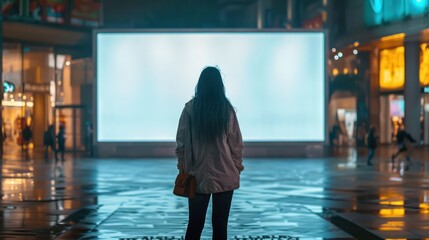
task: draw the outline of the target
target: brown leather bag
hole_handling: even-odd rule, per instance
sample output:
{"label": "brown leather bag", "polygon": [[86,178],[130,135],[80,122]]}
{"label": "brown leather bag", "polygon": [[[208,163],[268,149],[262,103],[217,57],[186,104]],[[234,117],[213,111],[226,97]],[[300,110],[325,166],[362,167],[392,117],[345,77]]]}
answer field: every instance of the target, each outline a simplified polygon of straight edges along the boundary
{"label": "brown leather bag", "polygon": [[196,182],[195,177],[189,174],[185,173],[179,173],[176,178],[175,182],[175,186],[173,192],[175,195],[184,197],[193,198],[195,197],[196,193]]}
{"label": "brown leather bag", "polygon": [[[175,182],[175,184],[173,192],[174,195],[190,198],[194,198],[196,195],[196,180],[194,176],[190,174],[181,171],[177,176]],[[191,169],[191,173],[193,173],[194,161],[193,149],[192,138],[192,131],[190,119],[189,117],[190,144],[191,157],[192,165],[190,169]]]}

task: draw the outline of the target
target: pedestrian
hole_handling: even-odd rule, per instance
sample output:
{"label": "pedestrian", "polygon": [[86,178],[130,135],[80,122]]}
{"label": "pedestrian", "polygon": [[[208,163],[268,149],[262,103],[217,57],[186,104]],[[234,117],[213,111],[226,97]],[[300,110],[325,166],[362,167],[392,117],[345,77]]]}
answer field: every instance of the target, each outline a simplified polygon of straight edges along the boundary
{"label": "pedestrian", "polygon": [[92,123],[90,122],[86,122],[86,134],[85,145],[85,149],[88,155],[92,157],[93,155],[93,132]]}
{"label": "pedestrian", "polygon": [[234,190],[240,187],[240,174],[243,169],[242,160],[243,142],[235,110],[225,95],[225,89],[219,69],[214,67],[206,67],[200,75],[193,99],[186,103],[180,118],[176,139],[177,144],[176,151],[179,171],[194,175],[196,180],[196,197],[188,199],[189,217],[185,240],[199,240],[204,226],[207,208],[212,196],[212,222],[213,234],[212,239],[221,240],[227,240],[227,233],[228,219]]}
{"label": "pedestrian", "polygon": [[[64,125],[60,125],[58,134],[57,135],[58,146],[58,150],[61,154],[61,158],[62,162],[64,162],[65,146],[66,137],[65,136],[65,127]],[[56,161],[58,161],[58,158],[56,154]]]}
{"label": "pedestrian", "polygon": [[368,134],[367,135],[367,141],[368,151],[367,165],[372,165],[372,161],[371,161],[375,154],[375,149],[376,151],[377,145],[378,135],[376,134],[376,130],[375,126],[371,126]]}
{"label": "pedestrian", "polygon": [[56,156],[56,151],[55,136],[54,127],[53,125],[49,125],[48,129],[44,132],[44,138],[43,138],[45,150],[45,159],[48,159],[48,151],[50,147],[51,149],[51,150],[55,155]]}
{"label": "pedestrian", "polygon": [[415,139],[407,132],[405,130],[404,126],[400,124],[399,129],[399,130],[396,136],[398,147],[398,148],[397,152],[392,155],[391,160],[392,164],[394,164],[395,160],[401,153],[405,153],[405,155],[407,162],[411,162],[411,151],[413,143],[416,143]]}
{"label": "pedestrian", "polygon": [[25,149],[27,150],[29,149],[29,145],[30,141],[32,138],[32,132],[30,127],[26,124],[25,127],[22,132],[23,144]]}

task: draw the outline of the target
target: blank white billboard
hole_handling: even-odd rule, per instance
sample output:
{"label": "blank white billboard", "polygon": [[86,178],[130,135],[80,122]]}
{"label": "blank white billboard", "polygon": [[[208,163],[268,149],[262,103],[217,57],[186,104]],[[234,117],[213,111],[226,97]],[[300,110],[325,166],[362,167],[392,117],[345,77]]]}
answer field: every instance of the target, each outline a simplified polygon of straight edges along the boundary
{"label": "blank white billboard", "polygon": [[325,35],[320,32],[182,32],[167,33],[161,32],[139,32],[137,33],[98,33],[96,42],[97,98],[97,141],[102,142],[174,142],[179,118],[184,106],[193,96],[200,73],[207,66],[217,66],[221,70],[228,97],[236,109],[244,141],[273,142],[321,142],[325,140]]}

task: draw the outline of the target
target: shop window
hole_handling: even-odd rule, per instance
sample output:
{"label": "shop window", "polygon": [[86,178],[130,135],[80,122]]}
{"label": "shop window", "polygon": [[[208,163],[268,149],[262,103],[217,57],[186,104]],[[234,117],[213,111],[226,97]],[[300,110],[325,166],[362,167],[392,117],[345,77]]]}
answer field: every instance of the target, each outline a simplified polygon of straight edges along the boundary
{"label": "shop window", "polygon": [[405,78],[405,66],[404,51],[404,47],[400,47],[393,49],[387,49],[380,51],[380,79],[379,81],[380,89],[385,90],[390,90],[399,89],[404,86]]}
{"label": "shop window", "polygon": [[426,44],[421,44],[420,66],[420,82],[422,86],[424,86],[429,85],[429,48],[428,44],[424,43]]}

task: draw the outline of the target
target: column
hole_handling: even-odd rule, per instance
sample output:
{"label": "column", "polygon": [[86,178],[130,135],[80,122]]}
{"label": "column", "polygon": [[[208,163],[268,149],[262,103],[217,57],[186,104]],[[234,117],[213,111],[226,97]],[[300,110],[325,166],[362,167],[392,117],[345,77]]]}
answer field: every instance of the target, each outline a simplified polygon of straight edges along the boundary
{"label": "column", "polygon": [[406,40],[405,45],[405,86],[404,90],[405,108],[405,128],[408,133],[419,143],[420,141],[420,124],[421,96],[419,79],[419,75],[420,53],[419,42],[413,41],[407,42]]}
{"label": "column", "polygon": [[264,1],[262,0],[258,0],[257,3],[257,29],[259,29],[259,30],[263,28],[265,24],[265,12]]}
{"label": "column", "polygon": [[[369,111],[369,125],[372,125],[376,127],[377,131],[381,131],[381,121],[386,121],[382,117],[380,113],[380,106],[379,83],[379,50],[375,48],[375,49],[371,50],[370,55],[370,61],[369,84],[369,105],[368,103]],[[383,143],[383,139],[379,139],[382,141]]]}
{"label": "column", "polygon": [[356,106],[357,117],[356,128],[356,146],[360,147],[364,146],[366,134],[369,128],[369,110],[368,106],[369,98],[370,69],[370,52],[360,52],[357,56],[356,61],[352,64],[353,68],[358,70],[358,75],[359,77],[357,85]]}
{"label": "column", "polygon": [[286,28],[289,29],[293,29],[291,28],[295,27],[295,20],[294,22],[295,16],[294,12],[295,8],[295,0],[287,0],[287,11]]}
{"label": "column", "polygon": [[34,95],[33,124],[32,131],[33,129],[33,140],[34,146],[35,148],[39,148],[43,147],[43,138],[44,132],[47,128],[47,119],[46,108],[47,102],[46,95],[42,93],[35,93]]}

